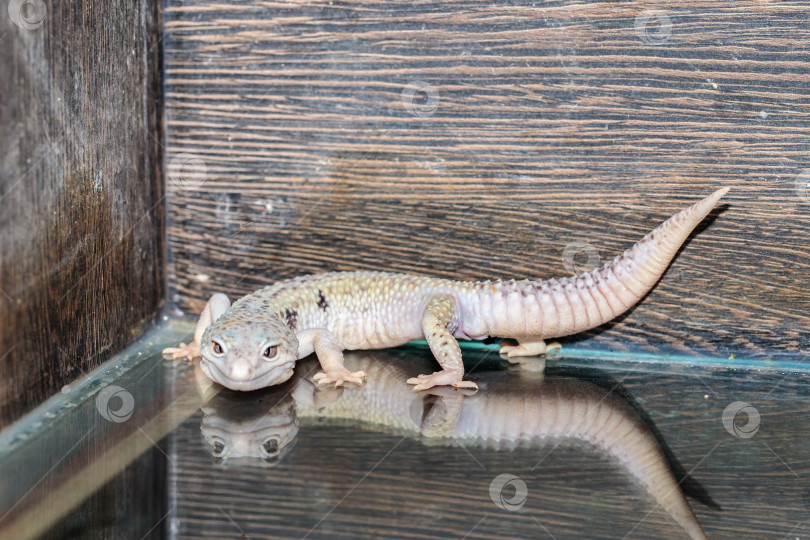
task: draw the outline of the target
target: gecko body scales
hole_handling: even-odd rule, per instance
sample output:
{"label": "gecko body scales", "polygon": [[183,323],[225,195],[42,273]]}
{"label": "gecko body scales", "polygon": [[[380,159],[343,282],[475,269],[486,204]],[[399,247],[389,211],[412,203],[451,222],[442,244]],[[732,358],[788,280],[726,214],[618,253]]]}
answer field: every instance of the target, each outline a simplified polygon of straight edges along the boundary
{"label": "gecko body scales", "polygon": [[407,380],[417,391],[443,385],[475,389],[474,382],[463,380],[464,369],[458,339],[516,338],[517,345],[501,344],[500,352],[510,357],[543,355],[547,350],[545,339],[573,334],[604,324],[632,307],[652,289],[693,229],[703,220],[729,188],[723,188],[673,216],[619,256],[596,270],[576,276],[547,280],[461,281],[406,274],[379,272],[340,272],[302,276],[274,284],[241,298],[232,305],[225,294],[214,294],[204,308],[195,331],[194,343],[164,350],[174,358],[201,356],[201,370],[213,380],[234,390],[253,390],[289,380],[296,360],[315,352],[323,369],[314,379],[320,383],[364,382],[365,372],[351,372],[344,367],[342,350],[395,347],[416,339],[425,339],[442,370]]}

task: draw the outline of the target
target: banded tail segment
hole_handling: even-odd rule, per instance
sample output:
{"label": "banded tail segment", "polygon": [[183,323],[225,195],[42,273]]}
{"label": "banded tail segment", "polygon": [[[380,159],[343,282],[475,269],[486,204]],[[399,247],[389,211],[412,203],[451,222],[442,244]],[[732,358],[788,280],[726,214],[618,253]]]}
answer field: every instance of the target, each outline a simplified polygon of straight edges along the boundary
{"label": "banded tail segment", "polygon": [[483,304],[488,335],[512,337],[527,336],[541,339],[569,335],[593,328],[612,320],[638,302],[658,281],[681,246],[695,227],[705,218],[723,196],[730,190],[726,187],[718,190],[711,195],[671,217],[614,260],[591,272],[575,277],[535,281],[513,281],[497,283],[491,292],[486,292]]}
{"label": "banded tail segment", "polygon": [[[562,424],[567,422],[574,438],[586,441],[602,449],[615,458],[641,483],[657,502],[688,534],[694,540],[706,540],[706,535],[684,495],[657,440],[648,427],[635,415],[627,404],[612,402],[599,392],[595,392],[585,402],[587,414],[578,421],[575,411],[567,412],[565,405],[575,405],[562,400],[557,403]],[[547,410],[545,415],[552,416]]]}
{"label": "banded tail segment", "polygon": [[[683,243],[694,229],[709,213],[723,196],[730,190],[726,187],[718,190],[702,200],[674,215],[622,254],[600,268],[573,278],[566,278],[555,284],[548,284],[558,314],[557,329],[548,337],[568,335],[596,327],[613,319],[634,305],[647,294],[661,277]],[[548,324],[549,329],[555,325]]]}
{"label": "banded tail segment", "polygon": [[449,444],[497,449],[536,448],[543,443],[560,445],[565,441],[584,441],[600,449],[618,461],[655,499],[660,506],[695,540],[705,540],[706,536],[683,492],[655,435],[632,407],[613,393],[588,382],[564,378],[547,378],[535,390],[516,389],[510,393],[485,392],[464,398],[463,411],[447,440]]}

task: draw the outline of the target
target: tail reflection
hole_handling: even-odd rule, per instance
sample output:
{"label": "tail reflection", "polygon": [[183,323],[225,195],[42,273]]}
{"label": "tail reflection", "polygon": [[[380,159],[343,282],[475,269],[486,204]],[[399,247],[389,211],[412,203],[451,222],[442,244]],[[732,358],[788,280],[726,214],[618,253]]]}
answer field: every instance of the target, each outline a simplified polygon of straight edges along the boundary
{"label": "tail reflection", "polygon": [[401,354],[379,351],[346,354],[346,365],[351,371],[362,370],[367,373],[367,383],[361,388],[318,388],[311,379],[317,368],[316,362],[300,361],[293,379],[283,385],[249,393],[222,391],[203,408],[202,433],[214,456],[222,463],[252,462],[273,465],[290,449],[297,434],[299,421],[315,419],[357,424],[368,428],[420,438],[426,444],[501,449],[584,442],[598,448],[621,464],[683,528],[694,539],[704,539],[705,535],[683,494],[654,432],[629,402],[608,388],[583,380],[565,377],[546,377],[541,380],[527,381],[511,377],[488,381],[478,393],[439,388],[417,395],[405,382],[412,373],[418,371],[421,358],[403,361]]}

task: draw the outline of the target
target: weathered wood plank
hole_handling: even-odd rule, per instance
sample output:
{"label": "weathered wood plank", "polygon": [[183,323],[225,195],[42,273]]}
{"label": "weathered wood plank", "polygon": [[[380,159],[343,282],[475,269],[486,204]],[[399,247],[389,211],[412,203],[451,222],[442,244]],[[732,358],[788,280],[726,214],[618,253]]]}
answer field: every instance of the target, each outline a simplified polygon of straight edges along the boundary
{"label": "weathered wood plank", "polygon": [[671,214],[719,186],[733,186],[718,219],[690,241],[657,288],[631,313],[603,329],[585,334],[587,346],[715,354],[807,351],[810,298],[804,287],[810,279],[808,168],[810,70],[808,5],[751,2],[682,1],[643,6],[625,3],[435,2],[229,2],[181,0],[168,7],[166,53],[170,298],[184,309],[197,312],[212,292],[247,293],[271,281],[304,273],[338,270],[385,269],[471,279],[568,276],[562,253],[573,242],[588,242],[605,262],[615,256]]}
{"label": "weathered wood plank", "polygon": [[160,305],[164,280],[162,231],[160,121],[160,6],[144,1],[112,2],[45,2],[34,0],[25,4],[45,9],[41,25],[31,24],[32,12],[15,21],[4,12],[0,15],[0,63],[4,70],[0,114],[0,229],[0,426],[9,423],[134,340],[152,320]]}

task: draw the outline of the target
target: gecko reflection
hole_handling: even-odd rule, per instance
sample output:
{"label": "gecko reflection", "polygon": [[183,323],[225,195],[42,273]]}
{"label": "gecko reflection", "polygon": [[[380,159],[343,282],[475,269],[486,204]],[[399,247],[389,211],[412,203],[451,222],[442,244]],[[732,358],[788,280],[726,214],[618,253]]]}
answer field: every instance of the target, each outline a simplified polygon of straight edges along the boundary
{"label": "gecko reflection", "polygon": [[705,535],[685,497],[656,436],[632,405],[611,390],[583,380],[557,377],[516,384],[515,378],[488,381],[485,389],[476,393],[446,388],[435,388],[416,396],[406,381],[411,370],[418,369],[418,361],[399,362],[392,353],[348,353],[345,361],[354,370],[364,370],[370,377],[363,388],[318,388],[311,376],[317,369],[316,361],[306,363],[287,384],[251,393],[223,391],[203,407],[202,433],[213,455],[223,464],[244,463],[274,465],[292,446],[298,431],[298,422],[312,419],[351,422],[366,428],[420,438],[424,444],[474,447],[509,450],[519,447],[536,447],[561,441],[585,442],[603,451],[633,476],[693,539],[704,539]]}

